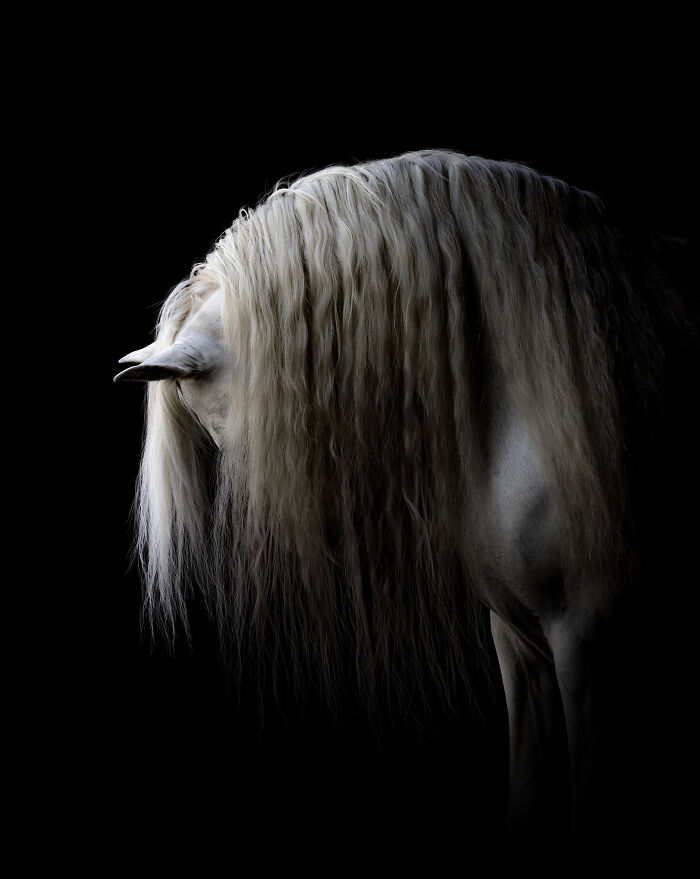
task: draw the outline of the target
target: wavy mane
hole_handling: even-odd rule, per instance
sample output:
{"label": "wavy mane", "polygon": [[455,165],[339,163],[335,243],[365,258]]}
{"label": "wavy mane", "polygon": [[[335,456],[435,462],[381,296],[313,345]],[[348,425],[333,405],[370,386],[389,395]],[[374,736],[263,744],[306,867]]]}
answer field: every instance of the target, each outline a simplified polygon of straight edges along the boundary
{"label": "wavy mane", "polygon": [[170,294],[160,314],[157,337],[164,348],[171,343],[195,299],[224,287],[227,337],[235,358],[228,442],[218,453],[180,401],[175,381],[151,382],[138,503],[138,540],[145,578],[147,611],[153,625],[171,633],[186,616],[188,590],[200,587],[224,637],[276,693],[301,690],[310,679],[330,701],[343,687],[354,686],[369,709],[388,700],[403,712],[416,712],[432,692],[449,707],[471,692],[474,672],[486,664],[478,596],[480,562],[475,552],[480,484],[485,465],[489,375],[501,372],[529,427],[565,526],[564,567],[605,598],[611,583],[632,579],[637,554],[624,451],[627,412],[653,411],[660,380],[661,340],[677,319],[674,293],[655,267],[657,246],[646,241],[634,253],[598,198],[525,167],[442,151],[425,151],[350,167],[330,167],[276,190],[254,210],[242,212],[188,279]]}

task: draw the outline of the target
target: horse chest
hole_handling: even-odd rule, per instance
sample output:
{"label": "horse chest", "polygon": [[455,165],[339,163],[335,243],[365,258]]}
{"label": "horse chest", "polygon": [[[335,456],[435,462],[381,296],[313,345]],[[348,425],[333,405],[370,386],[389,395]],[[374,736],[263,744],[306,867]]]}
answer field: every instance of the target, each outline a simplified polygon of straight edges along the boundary
{"label": "horse chest", "polygon": [[481,489],[478,528],[480,547],[480,586],[484,602],[503,619],[515,627],[528,639],[541,642],[545,622],[555,616],[563,600],[560,552],[560,530],[556,509],[527,427],[513,405],[506,401],[495,407],[491,421],[486,468]]}

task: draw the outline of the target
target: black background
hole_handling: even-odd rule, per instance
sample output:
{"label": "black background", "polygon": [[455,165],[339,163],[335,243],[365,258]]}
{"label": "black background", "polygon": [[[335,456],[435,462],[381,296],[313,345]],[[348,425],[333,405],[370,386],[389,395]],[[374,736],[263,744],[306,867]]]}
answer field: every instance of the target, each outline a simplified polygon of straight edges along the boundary
{"label": "black background", "polygon": [[[496,42],[477,58],[474,31],[449,48],[433,38],[428,58],[419,35],[391,60],[367,31],[350,64],[330,35],[316,52],[297,33],[263,37],[239,30],[222,60],[222,43],[208,44],[208,33],[183,23],[179,38],[153,51],[158,29],[131,32],[102,58],[102,43],[89,47],[56,95],[66,141],[48,162],[63,199],[74,193],[80,217],[71,230],[61,269],[82,324],[72,352],[71,394],[55,407],[54,417],[69,446],[54,520],[58,544],[50,582],[60,587],[48,604],[62,613],[58,651],[42,674],[49,694],[38,713],[50,809],[61,829],[54,844],[77,862],[195,858],[199,865],[223,851],[231,869],[249,863],[328,871],[347,865],[393,870],[428,865],[436,875],[452,875],[451,863],[500,876],[504,861],[506,746],[502,703],[482,724],[438,723],[431,741],[420,744],[409,731],[394,733],[380,749],[365,730],[336,731],[319,709],[286,721],[271,717],[260,736],[249,704],[236,708],[235,689],[222,672],[211,627],[195,606],[193,646],[179,642],[173,655],[141,629],[139,576],[128,564],[132,535],[130,517],[143,425],[143,387],[111,384],[119,356],[150,342],[159,304],[245,206],[253,206],[282,178],[336,163],[352,163],[432,146],[522,162],[603,196],[656,228],[697,240],[697,138],[693,131],[692,83],[679,29],[644,40],[629,57],[616,45],[602,47],[599,31],[579,49],[560,39],[558,51],[534,43],[516,56]],[[89,270],[73,278],[70,267],[82,262]]]}

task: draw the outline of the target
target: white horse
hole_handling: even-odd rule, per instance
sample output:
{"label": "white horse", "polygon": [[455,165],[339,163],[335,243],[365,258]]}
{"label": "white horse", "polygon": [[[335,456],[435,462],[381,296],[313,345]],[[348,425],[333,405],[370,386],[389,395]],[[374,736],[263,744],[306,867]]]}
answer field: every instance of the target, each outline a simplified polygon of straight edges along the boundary
{"label": "white horse", "polygon": [[573,862],[582,873],[601,873],[630,773],[624,771],[619,730],[626,711],[634,624],[653,565],[649,531],[661,490],[645,489],[649,461],[662,452],[671,385],[697,366],[697,309],[684,294],[689,275],[677,259],[682,245],[618,226],[598,198],[521,166],[443,151],[426,151],[356,166],[329,168],[277,189],[253,211],[244,211],[162,307],[155,343],[122,359],[127,366],[115,379],[149,381],[147,428],[138,493],[139,545],[151,621],[169,632],[186,619],[186,588],[198,584],[222,630],[243,656],[253,654],[265,686],[297,692],[311,678],[332,703],[350,668],[369,712],[385,703],[414,712],[436,690],[448,706],[469,691],[473,644],[480,655],[479,608],[487,605],[508,708],[510,735],[510,826],[513,873],[546,872],[542,851],[573,821]]}

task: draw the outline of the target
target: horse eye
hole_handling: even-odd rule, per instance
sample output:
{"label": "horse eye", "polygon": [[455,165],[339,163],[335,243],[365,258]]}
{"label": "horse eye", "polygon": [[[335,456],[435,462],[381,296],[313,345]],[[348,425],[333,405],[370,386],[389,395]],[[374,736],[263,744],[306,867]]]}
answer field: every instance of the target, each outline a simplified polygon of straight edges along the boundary
{"label": "horse eye", "polygon": [[190,408],[185,397],[182,389],[180,380],[175,378],[175,383],[178,396],[180,401],[186,408]]}

